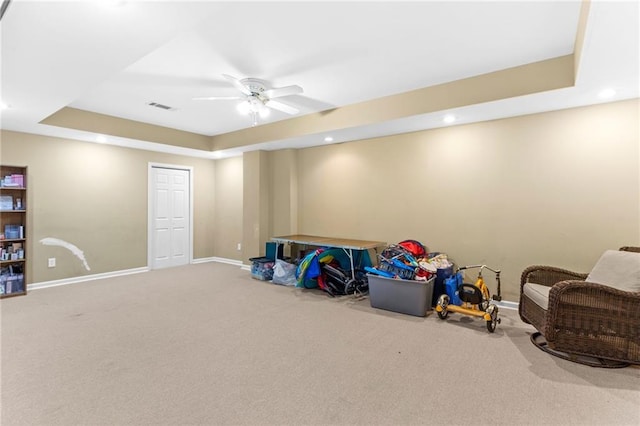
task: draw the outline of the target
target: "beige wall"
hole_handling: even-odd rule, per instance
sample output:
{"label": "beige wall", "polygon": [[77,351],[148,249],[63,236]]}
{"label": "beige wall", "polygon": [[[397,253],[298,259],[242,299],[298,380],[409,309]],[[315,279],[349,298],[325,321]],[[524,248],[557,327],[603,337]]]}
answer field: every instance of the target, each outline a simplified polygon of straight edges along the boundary
{"label": "beige wall", "polygon": [[[21,133],[3,131],[1,142],[2,164],[28,165],[28,195],[27,202],[29,226],[27,236],[29,261],[27,270],[29,283],[34,283],[93,274],[97,274],[147,266],[147,195],[149,162],[189,166],[194,167],[194,259],[214,256],[213,237],[214,224],[211,218],[214,212],[214,161],[199,159]],[[79,260],[66,249],[55,246],[44,246],[38,242],[45,237],[57,238],[73,244],[82,250],[91,269],[87,271]],[[47,260],[50,256],[57,259],[57,268],[47,268]]]}
{"label": "beige wall", "polygon": [[[486,263],[504,270],[503,295],[509,300],[517,300],[519,274],[525,266],[535,263],[552,264],[587,272],[604,249],[627,245],[640,245],[640,181],[639,100],[627,101],[306,149],[247,153],[242,157],[215,161],[4,131],[1,140],[2,164],[28,165],[29,283],[33,283],[147,266],[147,168],[149,162],[194,166],[194,258],[221,257],[245,261],[252,256],[263,254],[265,241],[272,236],[295,232],[396,242],[410,237],[424,242],[430,250],[446,252],[459,264]],[[92,271],[85,271],[79,261],[65,249],[38,244],[43,237],[57,237],[77,245],[84,251]],[[46,268],[47,257],[57,257],[58,267]],[[236,251],[238,241],[244,243],[242,252]]]}
{"label": "beige wall", "polygon": [[297,162],[298,151],[293,149],[287,149],[283,150],[275,151],[270,152],[270,167],[271,171],[270,180],[271,190],[272,195],[271,200],[272,236],[278,236],[289,235],[297,233],[298,207],[298,177]]}
{"label": "beige wall", "polygon": [[452,127],[350,143],[299,150],[299,229],[301,233],[398,242],[407,238],[419,239],[432,251],[446,252],[460,265],[484,263],[503,270],[503,294],[509,300],[517,300],[519,277],[524,267],[537,263],[556,265],[587,272],[604,249],[640,244],[639,104],[636,100]]}
{"label": "beige wall", "polygon": [[242,251],[237,251],[237,244],[243,241],[242,221],[243,217],[243,157],[236,157],[216,161],[215,180],[215,217],[213,222],[214,234],[214,252],[217,257],[236,260],[242,260]]}
{"label": "beige wall", "polygon": [[250,258],[264,255],[265,243],[272,237],[271,222],[271,216],[272,194],[269,176],[270,164],[268,152],[262,151],[251,151],[243,154],[243,205],[242,218],[243,228],[242,257],[246,264]]}

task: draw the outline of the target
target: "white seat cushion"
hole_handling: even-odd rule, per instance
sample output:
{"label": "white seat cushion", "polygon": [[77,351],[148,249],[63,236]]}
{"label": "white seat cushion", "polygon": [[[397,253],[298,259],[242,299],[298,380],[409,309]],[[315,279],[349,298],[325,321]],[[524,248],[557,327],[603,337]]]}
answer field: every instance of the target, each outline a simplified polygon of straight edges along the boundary
{"label": "white seat cushion", "polygon": [[640,253],[611,250],[607,250],[602,255],[586,279],[586,281],[605,285],[626,291],[640,292]]}
{"label": "white seat cushion", "polygon": [[523,287],[523,292],[526,296],[543,309],[546,310],[548,309],[548,304],[549,292],[551,287],[543,285],[532,283],[525,283]]}

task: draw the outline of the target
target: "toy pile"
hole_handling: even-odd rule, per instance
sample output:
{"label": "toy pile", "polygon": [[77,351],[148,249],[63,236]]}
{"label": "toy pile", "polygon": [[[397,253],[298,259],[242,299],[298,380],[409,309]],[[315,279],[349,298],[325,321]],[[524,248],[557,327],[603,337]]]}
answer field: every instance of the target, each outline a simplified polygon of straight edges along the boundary
{"label": "toy pile", "polygon": [[[350,260],[345,251],[341,249],[331,248],[319,248],[306,255],[298,265],[295,275],[296,279],[296,287],[305,288],[319,288],[332,296],[337,296],[353,294],[365,294],[368,290],[368,283],[364,272],[356,268],[352,273],[350,269]],[[354,265],[361,265],[369,268],[372,263],[367,252],[356,252],[353,261]]]}
{"label": "toy pile", "polygon": [[446,254],[440,253],[429,253],[424,245],[418,241],[414,240],[405,240],[395,244],[389,245],[380,255],[380,261],[378,266],[365,268],[367,272],[388,278],[422,281],[427,281],[434,277],[437,273],[438,269],[444,269],[453,266]]}

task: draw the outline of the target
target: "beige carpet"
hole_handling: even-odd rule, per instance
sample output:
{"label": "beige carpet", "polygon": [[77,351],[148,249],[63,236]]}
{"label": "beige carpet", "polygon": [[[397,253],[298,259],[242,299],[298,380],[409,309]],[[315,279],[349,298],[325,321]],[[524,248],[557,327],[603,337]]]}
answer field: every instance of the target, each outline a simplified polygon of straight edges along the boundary
{"label": "beige carpet", "polygon": [[359,300],[349,297],[333,299],[320,292],[284,287],[251,279],[248,272],[228,264],[208,263],[32,291],[26,296],[1,301],[2,425],[58,425],[317,424],[358,424],[603,425],[640,424],[640,368],[597,369],[558,359],[535,348],[528,339],[533,328],[522,323],[514,310],[501,310],[503,320],[494,334],[488,333],[482,320],[453,314],[443,322],[433,313],[423,319],[370,308],[368,299]]}

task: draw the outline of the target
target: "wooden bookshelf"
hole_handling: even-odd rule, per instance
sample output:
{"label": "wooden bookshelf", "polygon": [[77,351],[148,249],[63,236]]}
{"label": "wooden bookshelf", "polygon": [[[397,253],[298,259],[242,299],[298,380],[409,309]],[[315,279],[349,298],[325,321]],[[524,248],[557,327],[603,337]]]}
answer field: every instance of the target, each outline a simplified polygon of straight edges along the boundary
{"label": "wooden bookshelf", "polygon": [[1,250],[0,263],[0,298],[22,295],[26,295],[27,279],[26,273],[28,260],[27,229],[27,167],[18,166],[0,165],[0,246]]}

